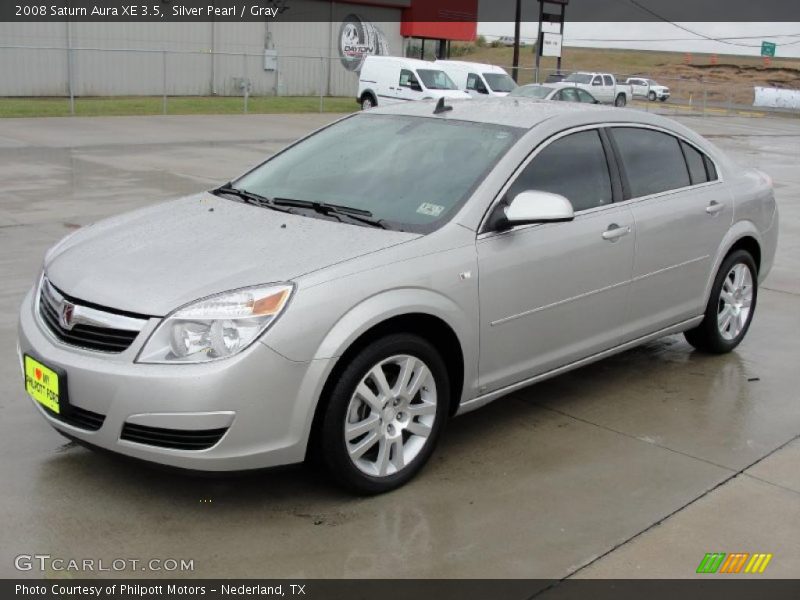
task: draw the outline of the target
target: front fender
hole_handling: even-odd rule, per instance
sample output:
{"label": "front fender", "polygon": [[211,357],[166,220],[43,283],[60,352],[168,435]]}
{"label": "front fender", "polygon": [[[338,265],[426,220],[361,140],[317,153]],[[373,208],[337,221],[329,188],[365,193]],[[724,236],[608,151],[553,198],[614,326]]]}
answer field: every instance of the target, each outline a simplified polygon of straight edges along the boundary
{"label": "front fender", "polygon": [[464,358],[464,395],[473,388],[477,380],[478,352],[478,331],[476,318],[472,318],[453,300],[442,294],[427,289],[417,288],[397,288],[381,292],[366,299],[356,305],[341,317],[329,331],[318,348],[314,360],[335,359],[343,355],[348,348],[362,335],[375,326],[394,317],[410,314],[424,314],[439,318],[453,330],[459,341]]}

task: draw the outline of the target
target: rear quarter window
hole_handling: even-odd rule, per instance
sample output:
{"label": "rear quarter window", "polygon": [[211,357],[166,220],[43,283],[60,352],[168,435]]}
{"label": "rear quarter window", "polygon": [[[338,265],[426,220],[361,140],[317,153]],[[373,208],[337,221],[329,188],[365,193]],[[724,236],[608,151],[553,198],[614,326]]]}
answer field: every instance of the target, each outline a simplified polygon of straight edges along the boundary
{"label": "rear quarter window", "polygon": [[629,188],[629,197],[635,198],[681,188],[691,185],[689,173],[678,138],[659,131],[635,127],[614,127],[611,131],[622,162]]}

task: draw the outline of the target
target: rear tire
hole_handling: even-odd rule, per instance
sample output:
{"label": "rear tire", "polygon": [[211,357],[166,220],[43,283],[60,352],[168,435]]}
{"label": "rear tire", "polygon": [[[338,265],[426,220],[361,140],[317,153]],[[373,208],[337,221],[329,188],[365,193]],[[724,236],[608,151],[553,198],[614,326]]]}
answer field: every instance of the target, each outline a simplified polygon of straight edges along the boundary
{"label": "rear tire", "polygon": [[437,350],[423,338],[409,334],[393,334],[379,339],[365,347],[347,364],[333,387],[321,422],[319,446],[324,463],[336,482],[352,491],[362,494],[378,494],[397,488],[412,479],[427,461],[433,452],[448,415],[450,387],[446,366]]}
{"label": "rear tire", "polygon": [[370,94],[365,94],[361,100],[361,110],[368,110],[378,105],[376,101]]}
{"label": "rear tire", "polygon": [[627,102],[626,96],[623,94],[619,94],[616,98],[614,104],[617,107],[625,107]]}
{"label": "rear tire", "polygon": [[703,321],[696,327],[684,333],[686,340],[698,350],[715,354],[727,353],[736,348],[746,335],[753,317],[756,306],[758,286],[756,265],[751,255],[743,250],[737,250],[729,255],[722,263],[713,285]]}

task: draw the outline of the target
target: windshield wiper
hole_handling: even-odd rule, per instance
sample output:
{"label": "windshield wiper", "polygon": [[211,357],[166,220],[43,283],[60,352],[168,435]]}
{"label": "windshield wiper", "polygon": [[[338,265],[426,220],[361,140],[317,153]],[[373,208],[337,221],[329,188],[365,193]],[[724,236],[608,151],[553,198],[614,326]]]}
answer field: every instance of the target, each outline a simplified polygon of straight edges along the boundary
{"label": "windshield wiper", "polygon": [[281,206],[303,208],[311,209],[320,214],[337,217],[345,217],[364,224],[383,229],[389,229],[384,221],[385,220],[373,218],[372,213],[367,210],[351,207],[320,202],[294,199],[280,198],[273,198],[272,203],[276,206]]}
{"label": "windshield wiper", "polygon": [[260,207],[267,208],[281,212],[291,212],[278,207],[272,199],[249,191],[233,187],[230,182],[212,191],[214,195],[226,194],[235,196],[239,198],[244,202],[250,204]]}

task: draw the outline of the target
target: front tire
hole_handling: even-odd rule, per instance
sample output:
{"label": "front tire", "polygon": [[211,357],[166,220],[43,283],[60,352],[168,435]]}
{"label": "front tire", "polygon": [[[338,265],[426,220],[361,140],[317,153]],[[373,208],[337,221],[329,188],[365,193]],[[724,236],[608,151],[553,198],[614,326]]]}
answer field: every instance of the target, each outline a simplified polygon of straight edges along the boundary
{"label": "front tire", "polygon": [[755,310],[757,298],[757,268],[751,255],[743,250],[737,250],[729,255],[723,262],[717,274],[703,320],[697,327],[684,333],[688,342],[698,350],[710,353],[720,354],[729,352],[738,346],[747,333]]}
{"label": "front tire", "polygon": [[437,350],[423,338],[408,334],[393,334],[373,342],[358,353],[339,376],[330,394],[322,422],[320,437],[320,448],[325,465],[335,480],[346,488],[361,494],[378,494],[397,488],[412,479],[432,454],[448,415],[450,386],[446,367]]}
{"label": "front tire", "polygon": [[617,107],[625,107],[627,102],[626,96],[623,94],[619,94],[616,98],[614,104]]}
{"label": "front tire", "polygon": [[652,91],[650,91],[648,97],[651,102],[657,101],[656,100],[656,93]]}

